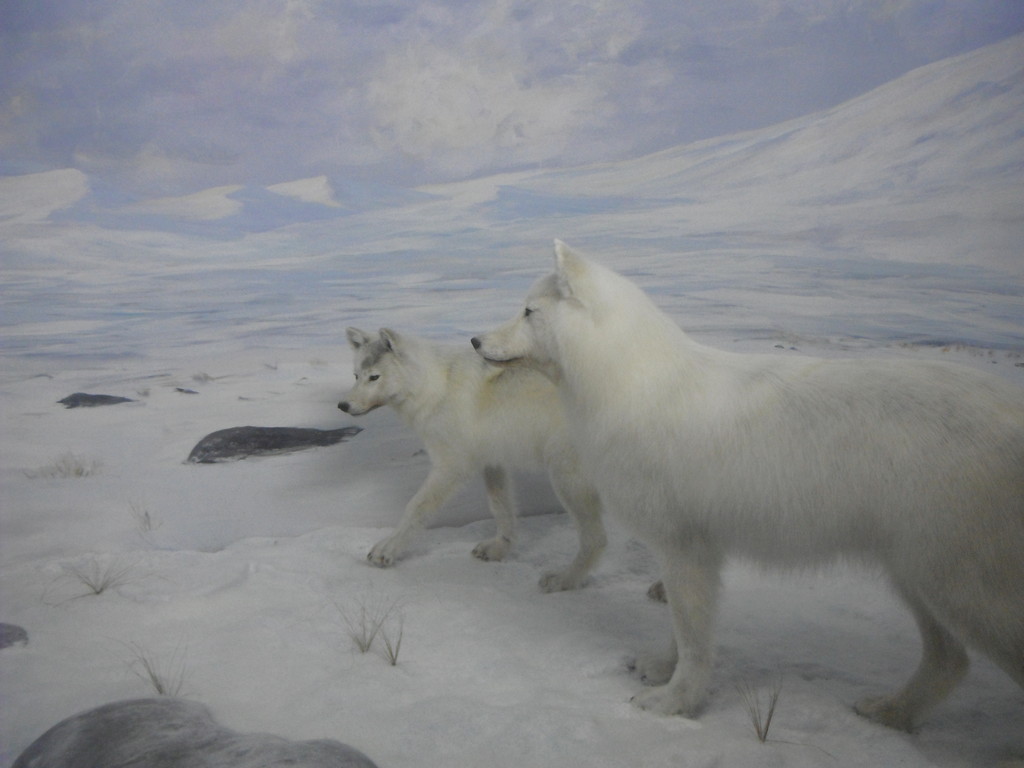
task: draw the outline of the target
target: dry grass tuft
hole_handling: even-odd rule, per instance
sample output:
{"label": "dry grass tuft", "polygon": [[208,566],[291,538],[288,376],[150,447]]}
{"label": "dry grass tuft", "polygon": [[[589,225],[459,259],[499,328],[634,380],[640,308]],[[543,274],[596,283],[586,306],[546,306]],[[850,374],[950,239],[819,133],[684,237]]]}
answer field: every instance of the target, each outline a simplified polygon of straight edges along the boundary
{"label": "dry grass tuft", "polygon": [[25,470],[26,476],[32,479],[73,478],[84,478],[96,474],[101,466],[100,461],[83,459],[69,452],[59,457],[53,464],[34,470]]}

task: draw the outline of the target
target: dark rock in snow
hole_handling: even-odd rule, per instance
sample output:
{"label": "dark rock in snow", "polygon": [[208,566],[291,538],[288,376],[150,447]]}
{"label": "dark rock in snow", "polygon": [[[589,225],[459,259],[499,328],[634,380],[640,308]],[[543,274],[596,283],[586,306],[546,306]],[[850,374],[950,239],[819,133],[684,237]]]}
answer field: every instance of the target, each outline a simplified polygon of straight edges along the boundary
{"label": "dark rock in snow", "polygon": [[80,392],[76,392],[58,401],[58,403],[63,405],[67,408],[104,406],[127,402],[136,402],[129,398],[100,394],[89,394]]}
{"label": "dark rock in snow", "polygon": [[25,629],[16,625],[4,623],[0,623],[0,648],[5,648],[14,645],[27,645],[28,641],[28,635]]}
{"label": "dark rock in snow", "polygon": [[288,452],[318,446],[327,446],[342,442],[362,431],[361,427],[347,427],[338,429],[324,430],[308,428],[243,426],[216,431],[203,438],[192,450],[187,459],[191,463],[212,463],[244,458],[248,456]]}
{"label": "dark rock in snow", "polygon": [[377,768],[374,762],[357,750],[335,740],[293,741],[266,734],[242,734],[219,726],[205,705],[169,697],[116,702],[75,715],[61,722],[42,735],[18,757],[12,768],[281,768]]}

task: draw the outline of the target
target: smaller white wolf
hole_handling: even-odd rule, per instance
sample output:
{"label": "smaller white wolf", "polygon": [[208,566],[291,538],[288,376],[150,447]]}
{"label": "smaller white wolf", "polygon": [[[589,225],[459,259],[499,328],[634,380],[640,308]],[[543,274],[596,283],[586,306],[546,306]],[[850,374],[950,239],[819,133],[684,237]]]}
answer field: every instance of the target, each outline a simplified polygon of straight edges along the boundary
{"label": "smaller white wolf", "polygon": [[472,554],[483,560],[501,560],[514,545],[517,511],[511,488],[510,470],[546,468],[557,498],[573,517],[580,535],[580,550],[567,570],[544,574],[539,585],[546,593],[578,588],[596,563],[606,544],[599,498],[581,474],[575,452],[570,446],[558,392],[547,378],[535,372],[502,368],[485,363],[469,346],[444,345],[383,328],[375,338],[360,329],[347,328],[347,336],[354,353],[355,385],[338,407],[355,417],[385,405],[392,407],[423,441],[432,464],[428,477],[407,505],[396,531],[371,549],[367,559],[376,566],[389,567],[405,552],[411,540],[448,498],[477,473],[483,473],[490,509],[497,523],[497,537],[478,543]]}

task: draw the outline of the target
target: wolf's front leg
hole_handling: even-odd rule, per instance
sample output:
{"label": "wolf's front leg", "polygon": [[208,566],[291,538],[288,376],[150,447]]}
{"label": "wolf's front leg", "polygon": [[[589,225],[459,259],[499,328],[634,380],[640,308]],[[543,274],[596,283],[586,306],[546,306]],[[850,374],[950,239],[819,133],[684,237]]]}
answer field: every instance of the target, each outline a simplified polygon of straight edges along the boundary
{"label": "wolf's front leg", "polygon": [[665,654],[653,653],[645,653],[638,656],[635,662],[635,670],[645,683],[652,686],[661,686],[669,682],[675,672],[678,662],[678,650],[674,635],[673,636],[668,650]]}
{"label": "wolf's front leg", "polygon": [[480,542],[472,551],[473,556],[485,561],[501,561],[514,544],[517,512],[512,492],[511,483],[504,467],[496,465],[486,466],[483,473],[490,510],[496,521],[497,537]]}
{"label": "wolf's front leg", "polygon": [[422,530],[429,519],[452,494],[464,480],[461,475],[433,466],[425,481],[407,505],[402,518],[392,535],[378,542],[370,551],[367,558],[372,564],[381,567],[388,567],[394,564],[406,551],[411,540]]}
{"label": "wolf's front leg", "polygon": [[539,583],[541,590],[548,593],[579,588],[598,561],[606,546],[607,540],[601,517],[602,509],[599,495],[583,478],[575,461],[551,470],[550,477],[556,494],[563,506],[571,515],[578,531],[580,544],[578,552],[572,563],[565,570],[545,573]]}
{"label": "wolf's front leg", "polygon": [[[668,715],[680,714],[691,717],[697,714],[704,702],[712,664],[713,650],[712,632],[720,583],[721,556],[711,547],[700,544],[688,547],[686,551],[660,552],[662,578],[672,615],[678,659],[667,683],[650,688],[634,697],[633,702],[642,709]],[[654,680],[664,675],[665,669],[651,670]]]}

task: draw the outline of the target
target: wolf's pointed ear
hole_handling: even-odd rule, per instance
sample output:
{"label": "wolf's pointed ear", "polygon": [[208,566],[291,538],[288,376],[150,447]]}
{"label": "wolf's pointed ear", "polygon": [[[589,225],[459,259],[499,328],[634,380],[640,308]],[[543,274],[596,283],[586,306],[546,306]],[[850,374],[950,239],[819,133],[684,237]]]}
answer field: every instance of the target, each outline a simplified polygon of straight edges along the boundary
{"label": "wolf's pointed ear", "polygon": [[371,337],[363,331],[353,327],[346,328],[346,334],[350,344],[353,349],[358,349],[371,341]]}
{"label": "wolf's pointed ear", "polygon": [[398,333],[393,330],[385,328],[379,330],[380,339],[389,350],[398,353],[401,342],[401,338]]}
{"label": "wolf's pointed ear", "polygon": [[580,256],[569,248],[563,241],[555,239],[554,243],[555,261],[555,271],[558,288],[563,298],[580,298],[579,283],[586,270],[586,261]]}

